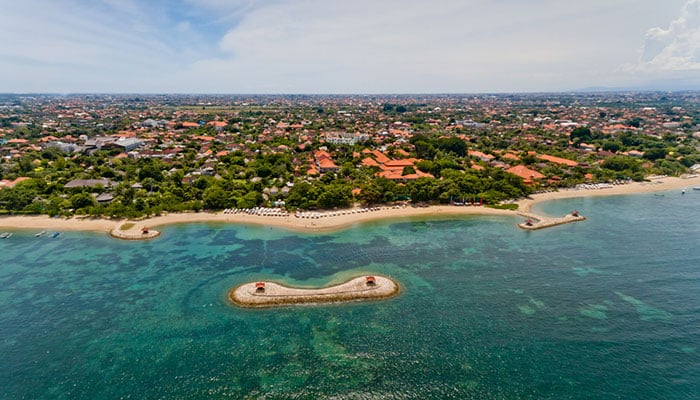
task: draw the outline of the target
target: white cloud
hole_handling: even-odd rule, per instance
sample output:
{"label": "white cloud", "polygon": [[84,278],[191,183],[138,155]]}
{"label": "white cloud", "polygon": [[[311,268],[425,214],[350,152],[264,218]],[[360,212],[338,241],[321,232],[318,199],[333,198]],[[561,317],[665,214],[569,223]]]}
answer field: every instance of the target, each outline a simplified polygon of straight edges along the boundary
{"label": "white cloud", "polygon": [[126,2],[109,0],[87,4],[71,1],[30,0],[5,4],[0,15],[0,36],[6,39],[0,49],[0,91],[70,92],[75,91],[161,91],[172,88],[169,80],[162,78],[203,56],[196,51],[198,43],[187,41],[196,35],[178,28],[187,28],[187,21],[171,24],[161,16],[156,6],[134,0]]}
{"label": "white cloud", "polygon": [[[594,81],[621,62],[613,28],[619,25],[620,15],[629,10],[629,0],[566,3],[550,0],[531,2],[474,0],[426,2],[413,0],[376,2],[368,0],[344,1],[296,0],[254,10],[220,40],[220,49],[231,56],[201,60],[194,66],[195,74],[204,74],[246,92],[268,91],[319,92],[426,92],[537,90],[553,90],[570,88],[574,81]],[[602,20],[609,22],[594,29],[592,24]]]}
{"label": "white cloud", "polygon": [[667,28],[657,27],[650,29],[647,33],[641,59],[640,70],[649,72],[660,71],[700,71],[700,0],[688,0],[678,18],[671,22]]}
{"label": "white cloud", "polygon": [[[698,0],[688,1],[681,17],[669,13],[687,0],[594,0],[571,2],[556,0],[438,0],[429,3],[422,0],[101,0],[93,2],[78,0],[25,0],[4,4],[0,16],[0,36],[7,39],[0,48],[0,91],[99,91],[297,93],[534,91],[563,90],[618,82],[640,74],[642,67],[676,78],[684,71],[694,70],[698,60]],[[649,26],[666,26],[649,31],[644,60],[634,67],[618,68],[637,59],[636,45]]]}

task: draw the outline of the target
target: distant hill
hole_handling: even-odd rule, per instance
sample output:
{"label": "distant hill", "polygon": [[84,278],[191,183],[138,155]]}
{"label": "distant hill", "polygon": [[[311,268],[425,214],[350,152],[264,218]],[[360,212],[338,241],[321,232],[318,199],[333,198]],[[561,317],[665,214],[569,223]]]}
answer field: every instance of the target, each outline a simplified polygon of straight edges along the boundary
{"label": "distant hill", "polygon": [[575,92],[583,92],[587,93],[596,92],[669,92],[696,91],[700,91],[700,83],[694,82],[695,83],[683,82],[668,81],[664,82],[653,82],[645,85],[635,86],[621,86],[617,87],[605,86],[593,86],[572,90]]}

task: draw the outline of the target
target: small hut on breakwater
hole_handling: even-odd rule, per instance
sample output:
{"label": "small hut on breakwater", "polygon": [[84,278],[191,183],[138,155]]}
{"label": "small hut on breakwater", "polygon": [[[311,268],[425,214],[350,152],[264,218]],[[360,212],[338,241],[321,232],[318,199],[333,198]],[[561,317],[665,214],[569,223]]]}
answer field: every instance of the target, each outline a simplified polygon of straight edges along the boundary
{"label": "small hut on breakwater", "polygon": [[376,275],[369,275],[354,278],[344,283],[324,288],[312,289],[293,288],[272,282],[263,282],[259,281],[246,283],[231,289],[228,294],[229,299],[235,304],[242,307],[255,308],[271,307],[296,304],[329,303],[384,299],[396,296],[399,292],[399,284],[390,278]]}

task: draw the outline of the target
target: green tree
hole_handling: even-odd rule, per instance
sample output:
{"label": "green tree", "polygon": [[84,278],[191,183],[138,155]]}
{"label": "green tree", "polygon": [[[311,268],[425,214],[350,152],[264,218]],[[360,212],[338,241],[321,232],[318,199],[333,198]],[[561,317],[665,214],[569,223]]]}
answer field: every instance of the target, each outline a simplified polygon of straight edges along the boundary
{"label": "green tree", "polygon": [[604,141],[602,148],[606,151],[613,152],[611,153],[616,153],[622,149],[622,143],[614,141],[606,141],[605,143]]}
{"label": "green tree", "polygon": [[587,142],[591,140],[592,139],[592,135],[591,130],[587,127],[577,127],[572,130],[570,134],[570,138],[571,140],[578,139],[583,142]]}
{"label": "green tree", "polygon": [[229,203],[227,194],[219,185],[213,185],[205,189],[202,195],[202,199],[204,203],[204,207],[208,209],[222,209],[227,207]]}
{"label": "green tree", "polygon": [[655,147],[657,148],[652,148],[645,150],[643,157],[646,159],[654,161],[660,159],[664,158],[667,154],[667,150],[664,148]]}
{"label": "green tree", "polygon": [[429,143],[422,141],[417,141],[414,145],[417,157],[428,160],[433,160],[437,152],[433,145]]}
{"label": "green tree", "polygon": [[74,210],[86,209],[86,208],[95,206],[96,204],[95,198],[89,193],[81,192],[74,195],[70,197],[70,201],[71,205]]}
{"label": "green tree", "polygon": [[318,199],[318,206],[325,209],[329,209],[339,207],[347,207],[351,204],[352,196],[351,190],[349,186],[340,184],[332,184],[327,186]]}

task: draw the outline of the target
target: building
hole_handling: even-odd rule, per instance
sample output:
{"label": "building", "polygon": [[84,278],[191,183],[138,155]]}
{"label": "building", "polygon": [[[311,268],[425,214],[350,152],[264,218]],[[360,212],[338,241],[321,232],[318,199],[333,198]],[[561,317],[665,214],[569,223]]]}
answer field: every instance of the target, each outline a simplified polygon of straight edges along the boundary
{"label": "building", "polygon": [[522,178],[525,184],[528,185],[534,184],[535,182],[544,178],[545,176],[537,171],[528,168],[524,165],[521,164],[510,168],[505,171],[512,174],[513,174]]}
{"label": "building", "polygon": [[83,188],[87,187],[94,188],[100,186],[107,188],[113,186],[113,182],[108,179],[75,179],[65,184],[64,188]]}
{"label": "building", "polygon": [[367,134],[357,133],[337,132],[332,133],[328,133],[325,138],[325,142],[337,145],[353,145],[359,142],[364,142],[370,139],[370,136]]}

